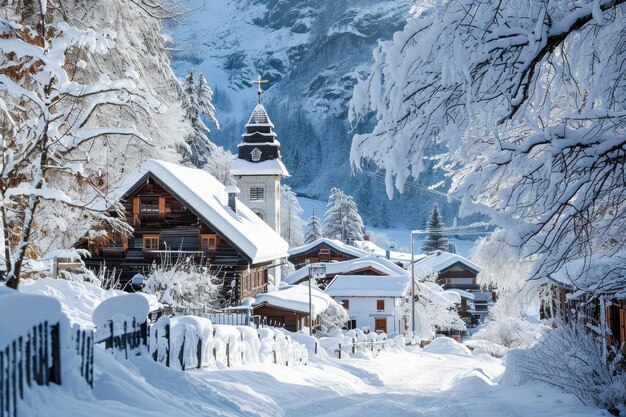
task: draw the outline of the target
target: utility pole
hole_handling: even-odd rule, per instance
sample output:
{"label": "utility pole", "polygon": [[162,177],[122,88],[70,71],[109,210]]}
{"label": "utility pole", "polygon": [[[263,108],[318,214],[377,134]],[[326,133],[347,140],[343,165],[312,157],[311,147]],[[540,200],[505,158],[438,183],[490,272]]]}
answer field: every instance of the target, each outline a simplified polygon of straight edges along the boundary
{"label": "utility pole", "polygon": [[412,230],[410,235],[411,243],[411,312],[412,330],[413,336],[415,331],[415,269],[414,262],[415,264],[414,253],[414,233]]}

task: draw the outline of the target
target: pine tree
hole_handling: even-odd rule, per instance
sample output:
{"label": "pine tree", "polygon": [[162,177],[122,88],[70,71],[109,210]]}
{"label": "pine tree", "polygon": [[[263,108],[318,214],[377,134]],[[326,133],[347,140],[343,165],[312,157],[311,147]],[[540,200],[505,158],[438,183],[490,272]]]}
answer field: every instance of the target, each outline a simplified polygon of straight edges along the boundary
{"label": "pine tree", "polygon": [[427,236],[422,246],[422,252],[429,253],[438,250],[447,251],[448,247],[448,238],[443,229],[443,224],[437,203],[434,203],[427,225]]}
{"label": "pine tree", "polygon": [[297,199],[295,194],[288,185],[281,185],[281,237],[289,243],[290,247],[300,246],[303,242],[302,227],[304,223],[301,218],[302,211],[303,211]]}
{"label": "pine tree", "polygon": [[307,244],[312,242],[318,239],[322,238],[322,226],[320,220],[316,215],[313,209],[312,215],[309,219],[307,223],[307,229],[306,233],[304,237],[304,243]]}
{"label": "pine tree", "polygon": [[199,168],[205,167],[211,158],[212,152],[217,146],[210,141],[207,134],[210,130],[202,120],[203,115],[209,118],[214,125],[219,129],[219,123],[215,115],[215,108],[212,102],[213,93],[206,80],[203,74],[200,75],[196,84],[194,72],[190,70],[182,85],[183,95],[182,99],[185,112],[185,118],[191,125],[194,131],[185,138],[185,144],[179,150],[182,155],[185,162],[189,162]]}
{"label": "pine tree", "polygon": [[362,240],[364,227],[362,219],[358,212],[357,206],[352,197],[347,195],[337,188],[332,188],[330,194],[324,221],[323,230],[323,236],[330,238],[337,238],[345,242],[356,240]]}

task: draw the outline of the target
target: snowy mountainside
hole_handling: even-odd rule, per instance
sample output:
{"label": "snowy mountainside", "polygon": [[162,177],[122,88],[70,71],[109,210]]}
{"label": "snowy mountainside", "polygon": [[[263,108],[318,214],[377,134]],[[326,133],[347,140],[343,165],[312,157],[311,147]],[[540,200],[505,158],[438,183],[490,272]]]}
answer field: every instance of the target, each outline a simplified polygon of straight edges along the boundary
{"label": "snowy mountainside", "polygon": [[[286,182],[300,194],[326,200],[331,187],[338,186],[354,197],[366,221],[384,224],[401,222],[412,227],[423,226],[434,201],[444,205],[443,213],[451,225],[457,206],[408,189],[392,201],[386,201],[384,184],[380,177],[351,172],[349,161],[350,143],[354,132],[347,122],[347,111],[354,84],[368,73],[372,60],[372,52],[380,39],[389,39],[395,31],[403,27],[413,2],[408,0],[373,1],[363,0],[345,2],[298,0],[188,0],[192,12],[182,18],[183,24],[167,25],[166,30],[173,40],[172,66],[178,78],[183,78],[190,68],[204,73],[215,93],[214,98],[221,129],[209,133],[211,140],[234,151],[244,125],[256,101],[256,86],[251,82],[260,74],[268,81],[263,99],[281,141],[283,159],[292,176]],[[442,180],[436,174],[419,179],[421,184],[433,184]]]}

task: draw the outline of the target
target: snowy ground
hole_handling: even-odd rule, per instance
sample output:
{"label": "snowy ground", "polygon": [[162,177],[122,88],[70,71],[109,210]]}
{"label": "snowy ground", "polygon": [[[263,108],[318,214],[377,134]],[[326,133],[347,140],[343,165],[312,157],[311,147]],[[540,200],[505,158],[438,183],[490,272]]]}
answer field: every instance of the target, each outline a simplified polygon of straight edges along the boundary
{"label": "snowy ground", "polygon": [[[410,251],[410,230],[404,227],[377,228],[366,225],[366,231],[370,233],[382,233],[386,234],[394,245],[396,251]],[[322,220],[327,209],[325,201],[316,200],[304,197],[298,197],[298,200],[303,210],[302,218],[307,221],[310,217],[314,209],[317,216]],[[458,252],[465,257],[469,257],[474,244],[474,240],[468,240],[450,239],[452,243],[456,244]],[[422,244],[423,238],[415,236],[415,245],[416,251],[418,254]]]}
{"label": "snowy ground", "polygon": [[102,351],[96,356],[97,370],[94,398],[90,394],[73,397],[66,391],[53,386],[54,395],[33,395],[24,416],[117,416],[121,415],[144,416],[328,416],[423,416],[452,417],[465,416],[496,417],[509,416],[576,417],[607,416],[604,411],[583,407],[575,397],[541,386],[512,387],[495,382],[504,369],[500,361],[489,357],[478,357],[420,352],[381,352],[378,358],[316,359],[308,366],[290,367],[262,364],[231,370],[181,372],[161,367],[146,357],[118,362]]}

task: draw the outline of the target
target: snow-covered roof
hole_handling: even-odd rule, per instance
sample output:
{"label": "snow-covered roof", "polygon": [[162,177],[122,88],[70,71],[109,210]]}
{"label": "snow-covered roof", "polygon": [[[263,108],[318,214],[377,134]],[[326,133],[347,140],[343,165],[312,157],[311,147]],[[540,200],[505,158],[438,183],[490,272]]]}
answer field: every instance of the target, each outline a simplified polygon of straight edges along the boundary
{"label": "snow-covered roof", "polygon": [[466,299],[473,300],[475,299],[475,295],[474,294],[464,290],[455,288],[451,288],[446,290],[448,292],[452,292],[456,293],[461,297]]}
{"label": "snow-covered roof", "polygon": [[[365,251],[376,254],[376,255],[386,257],[386,250],[377,245],[373,241],[354,241],[354,245],[359,248]],[[400,262],[406,266],[410,265],[411,259],[411,252],[404,252],[390,251],[389,255],[389,259],[396,262]],[[427,256],[427,255],[420,253],[415,253],[413,257],[415,261],[421,260]]]}
{"label": "snow-covered roof", "polygon": [[329,295],[334,297],[339,296],[360,296],[381,297],[385,296],[390,297],[402,297],[405,293],[410,280],[409,275],[378,276],[356,275],[337,275],[326,288],[325,292]]}
{"label": "snow-covered roof", "polygon": [[247,124],[246,123],[246,127],[251,126],[269,126],[273,128],[274,126],[269,117],[263,105],[259,103],[255,106]]}
{"label": "snow-covered roof", "polygon": [[[273,306],[292,311],[307,313],[309,312],[309,289],[308,285],[292,285],[272,292],[260,294],[256,296],[252,307],[258,306],[264,303]],[[311,287],[311,303],[313,316],[317,316],[325,311],[331,303],[330,297],[322,291],[314,287]]]}
{"label": "snow-covered roof", "polygon": [[324,238],[320,238],[308,244],[293,248],[288,251],[290,257],[291,256],[308,252],[316,247],[320,245],[325,244],[338,251],[344,253],[352,255],[356,257],[364,257],[370,255],[370,253],[358,248],[345,244],[341,241],[332,239]]}
{"label": "snow-covered roof", "polygon": [[[471,270],[477,273],[481,272],[481,267],[464,257],[458,254],[454,254],[442,251],[436,251],[436,252],[420,260],[415,262],[415,273],[416,277],[421,277],[441,272],[457,263],[461,263]],[[409,266],[409,271],[411,271],[411,266]]]}
{"label": "snow-covered roof", "polygon": [[[367,268],[372,268],[377,270],[386,275],[410,275],[407,271],[387,259],[373,255],[340,262],[335,262],[325,263],[327,275],[335,275],[344,274]],[[291,284],[295,284],[308,277],[309,270],[308,265],[296,271],[289,276],[283,277],[282,281]]]}
{"label": "snow-covered roof", "polygon": [[200,218],[218,231],[220,235],[238,249],[253,263],[259,263],[287,257],[288,244],[276,232],[239,200],[237,200],[237,213],[233,212],[228,203],[228,196],[223,185],[209,173],[199,169],[189,168],[158,160],[147,160],[137,170],[127,177],[117,191],[118,198],[123,198],[145,177],[149,174],[165,188],[181,201]]}
{"label": "snow-covered roof", "polygon": [[291,176],[280,159],[274,159],[257,162],[252,162],[238,158],[231,163],[230,172],[233,175],[274,175]]}

